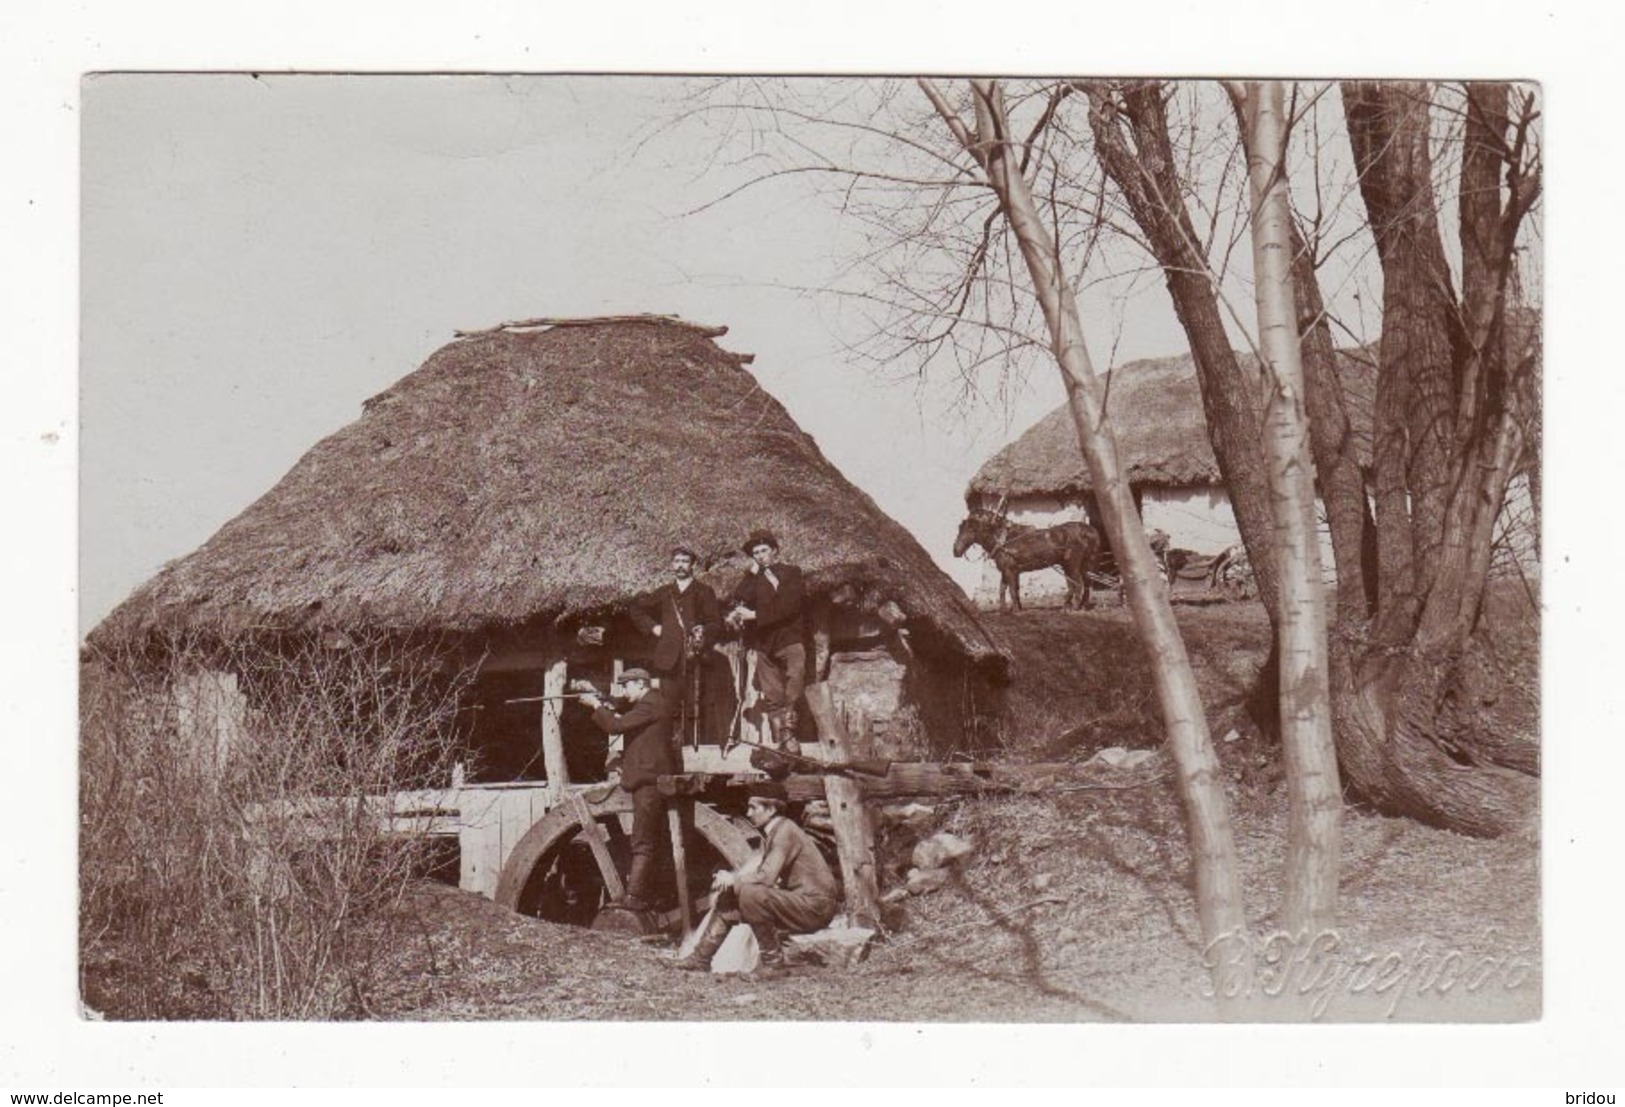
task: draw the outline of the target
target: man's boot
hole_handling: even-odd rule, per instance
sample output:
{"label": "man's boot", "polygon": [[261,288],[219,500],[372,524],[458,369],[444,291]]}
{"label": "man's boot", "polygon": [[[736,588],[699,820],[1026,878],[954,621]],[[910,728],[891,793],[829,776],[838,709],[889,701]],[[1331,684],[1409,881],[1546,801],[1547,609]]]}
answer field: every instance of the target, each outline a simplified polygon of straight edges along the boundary
{"label": "man's boot", "polygon": [[675,962],[675,968],[690,971],[708,971],[714,957],[731,929],[731,924],[718,912],[711,913],[694,949],[688,954]]}
{"label": "man's boot", "polygon": [[783,952],[776,929],[771,922],[749,924],[758,942],[760,958],[757,968],[751,975],[755,977],[769,979],[782,975],[786,971]]}
{"label": "man's boot", "polygon": [[645,912],[653,909],[652,896],[652,886],[655,873],[655,861],[652,856],[645,854],[633,854],[631,867],[623,896],[616,900],[614,905],[633,912]]}
{"label": "man's boot", "polygon": [[800,755],[800,745],[796,736],[797,722],[797,714],[794,706],[774,711],[771,716],[771,737],[780,750],[793,756]]}

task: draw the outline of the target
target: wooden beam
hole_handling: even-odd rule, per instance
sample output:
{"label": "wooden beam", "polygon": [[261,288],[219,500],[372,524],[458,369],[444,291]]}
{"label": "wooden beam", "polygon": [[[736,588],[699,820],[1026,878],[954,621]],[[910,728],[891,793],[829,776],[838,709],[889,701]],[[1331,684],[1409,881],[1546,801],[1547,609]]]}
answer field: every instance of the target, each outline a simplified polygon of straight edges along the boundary
{"label": "wooden beam", "polygon": [[[842,775],[828,775],[823,781],[839,856],[848,916],[853,926],[879,928],[880,907],[873,835],[866,812],[862,787],[854,780]],[[807,686],[806,700],[818,726],[820,741],[828,761],[843,762],[854,756],[851,742],[840,722],[828,684],[821,682]]]}
{"label": "wooden beam", "polygon": [[625,885],[610,853],[607,836],[580,793],[569,793],[568,801],[580,827],[580,836],[586,841],[594,856],[602,878],[612,900],[621,900],[625,894]]}
{"label": "wooden beam", "polygon": [[[542,702],[541,721],[541,737],[544,766],[547,777],[549,805],[555,805],[563,799],[566,787],[569,783],[561,728],[562,700],[555,699]],[[567,662],[562,658],[557,658],[547,668],[544,679],[544,696],[558,696],[563,694],[566,686]]]}

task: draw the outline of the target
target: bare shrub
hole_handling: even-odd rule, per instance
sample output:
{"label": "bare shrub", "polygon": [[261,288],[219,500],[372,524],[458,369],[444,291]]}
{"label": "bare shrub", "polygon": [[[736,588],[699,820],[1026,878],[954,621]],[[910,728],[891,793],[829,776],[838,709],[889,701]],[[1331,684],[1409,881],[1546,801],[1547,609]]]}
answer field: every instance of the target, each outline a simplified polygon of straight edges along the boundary
{"label": "bare shrub", "polygon": [[445,787],[457,745],[457,703],[472,674],[446,668],[437,646],[378,637],[358,642],[310,635],[224,650],[178,641],[156,654],[91,657],[85,662],[82,698],[80,848],[82,989],[92,1006],[126,1018],[328,1018],[364,1016],[386,915],[428,855],[433,827],[391,817],[394,793]]}

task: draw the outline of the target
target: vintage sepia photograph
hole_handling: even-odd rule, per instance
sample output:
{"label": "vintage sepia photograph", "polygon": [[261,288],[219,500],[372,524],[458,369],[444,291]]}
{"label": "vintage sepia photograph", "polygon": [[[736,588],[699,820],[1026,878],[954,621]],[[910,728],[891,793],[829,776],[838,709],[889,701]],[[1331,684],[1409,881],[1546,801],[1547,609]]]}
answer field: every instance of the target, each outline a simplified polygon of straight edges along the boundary
{"label": "vintage sepia photograph", "polygon": [[1413,77],[570,75],[105,71],[81,82],[76,996],[84,1019],[111,1022],[1529,1023],[1544,1014],[1541,769],[1544,94],[1521,74]]}

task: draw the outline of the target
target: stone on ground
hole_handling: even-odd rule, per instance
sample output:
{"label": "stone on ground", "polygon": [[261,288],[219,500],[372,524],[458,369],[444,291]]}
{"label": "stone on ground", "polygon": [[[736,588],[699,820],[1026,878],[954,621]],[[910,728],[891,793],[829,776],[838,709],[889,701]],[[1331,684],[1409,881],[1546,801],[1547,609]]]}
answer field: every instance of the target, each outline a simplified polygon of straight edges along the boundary
{"label": "stone on ground", "polygon": [[833,968],[849,969],[860,963],[868,953],[869,945],[876,932],[872,929],[857,927],[831,927],[814,933],[788,936],[784,941],[787,961],[791,963],[811,963]]}
{"label": "stone on ground", "polygon": [[950,875],[948,869],[935,867],[917,868],[910,869],[907,879],[907,891],[913,895],[923,895],[938,890],[946,884]]}
{"label": "stone on ground", "polygon": [[973,851],[973,846],[969,841],[947,832],[940,832],[916,845],[912,857],[915,866],[922,869],[931,869],[940,868],[966,857]]}

